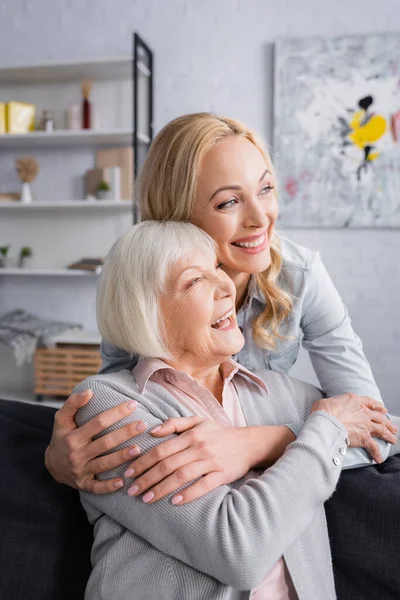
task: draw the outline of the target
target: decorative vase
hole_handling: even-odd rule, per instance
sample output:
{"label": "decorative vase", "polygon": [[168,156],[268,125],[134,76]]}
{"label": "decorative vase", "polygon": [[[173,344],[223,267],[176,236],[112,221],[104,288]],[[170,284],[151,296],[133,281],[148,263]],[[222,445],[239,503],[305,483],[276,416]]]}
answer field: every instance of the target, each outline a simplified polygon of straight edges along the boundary
{"label": "decorative vase", "polygon": [[98,200],[108,200],[112,199],[112,193],[111,191],[99,190],[96,195]]}
{"label": "decorative vase", "polygon": [[0,268],[6,268],[7,266],[7,256],[1,255],[0,253]]}
{"label": "decorative vase", "polygon": [[31,203],[33,199],[33,197],[31,187],[29,183],[25,182],[23,182],[22,187],[21,198],[21,202],[24,203]]}
{"label": "decorative vase", "polygon": [[18,263],[19,268],[22,268],[27,269],[31,268],[32,262],[32,258],[31,256],[28,256],[24,257],[20,257],[19,260],[19,265]]}

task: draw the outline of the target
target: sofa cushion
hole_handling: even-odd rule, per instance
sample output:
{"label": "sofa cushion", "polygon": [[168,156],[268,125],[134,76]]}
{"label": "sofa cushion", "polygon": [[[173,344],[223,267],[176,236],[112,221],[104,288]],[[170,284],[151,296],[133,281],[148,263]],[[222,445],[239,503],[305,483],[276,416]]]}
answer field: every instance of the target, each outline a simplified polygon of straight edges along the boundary
{"label": "sofa cushion", "polygon": [[92,529],[81,506],[78,492],[64,485],[58,484],[51,478],[44,465],[44,453],[50,439],[55,409],[45,406],[0,400],[0,599],[5,600],[67,600],[83,598],[86,584],[90,571],[90,552],[93,539]]}

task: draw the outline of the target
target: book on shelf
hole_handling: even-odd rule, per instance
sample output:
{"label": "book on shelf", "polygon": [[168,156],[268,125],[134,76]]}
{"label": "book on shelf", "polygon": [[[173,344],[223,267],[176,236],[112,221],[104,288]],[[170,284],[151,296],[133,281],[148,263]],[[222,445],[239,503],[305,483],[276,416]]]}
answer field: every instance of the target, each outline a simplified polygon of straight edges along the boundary
{"label": "book on shelf", "polygon": [[91,271],[95,273],[100,273],[102,268],[103,262],[104,262],[102,258],[90,258],[84,257],[78,261],[70,264],[67,268],[69,269],[84,270]]}

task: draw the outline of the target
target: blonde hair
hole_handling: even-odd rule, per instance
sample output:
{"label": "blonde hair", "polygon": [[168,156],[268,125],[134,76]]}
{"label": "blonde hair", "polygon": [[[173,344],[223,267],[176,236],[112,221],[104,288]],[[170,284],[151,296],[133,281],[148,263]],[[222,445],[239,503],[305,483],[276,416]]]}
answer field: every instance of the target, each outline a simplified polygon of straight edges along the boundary
{"label": "blonde hair", "polygon": [[[195,113],[179,117],[167,124],[158,134],[151,145],[140,174],[138,184],[141,215],[143,220],[172,220],[189,222],[192,214],[197,191],[197,186],[202,162],[205,156],[215,144],[231,136],[240,136],[250,141],[262,154],[269,170],[274,174],[272,162],[268,151],[260,138],[240,121],[208,113]],[[275,347],[275,338],[283,339],[279,332],[280,324],[292,311],[292,302],[290,296],[277,285],[276,281],[282,265],[279,239],[275,233],[271,243],[271,263],[267,270],[256,276],[258,285],[266,299],[266,305],[264,311],[254,319],[252,326],[254,339],[259,346],[270,349]]]}
{"label": "blonde hair", "polygon": [[165,292],[165,286],[172,265],[199,250],[216,258],[216,244],[208,234],[193,224],[187,223],[146,221],[134,226],[113,245],[104,263],[97,290],[97,319],[99,331],[104,339],[128,352],[149,358],[173,359],[170,346],[164,335],[165,330],[159,303],[160,295]]}

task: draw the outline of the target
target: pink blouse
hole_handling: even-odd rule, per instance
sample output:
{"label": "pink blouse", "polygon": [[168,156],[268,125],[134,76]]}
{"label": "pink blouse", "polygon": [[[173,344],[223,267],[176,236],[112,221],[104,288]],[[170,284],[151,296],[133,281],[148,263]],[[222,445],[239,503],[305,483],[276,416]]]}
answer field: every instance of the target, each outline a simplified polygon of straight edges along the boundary
{"label": "pink blouse", "polygon": [[[265,383],[258,377],[233,360],[228,360],[221,364],[221,370],[224,382],[221,405],[210,391],[201,385],[194,379],[185,373],[176,370],[159,359],[140,359],[132,372],[142,393],[149,379],[156,381],[166,389],[182,404],[195,414],[200,416],[204,419],[209,419],[228,427],[243,427],[247,425],[235,388],[231,381],[233,377],[239,370],[245,373],[268,393]],[[297,596],[283,557],[282,556],[257,587],[250,592],[250,600],[297,600]],[[246,478],[257,478],[260,474],[256,471],[248,471]]]}

